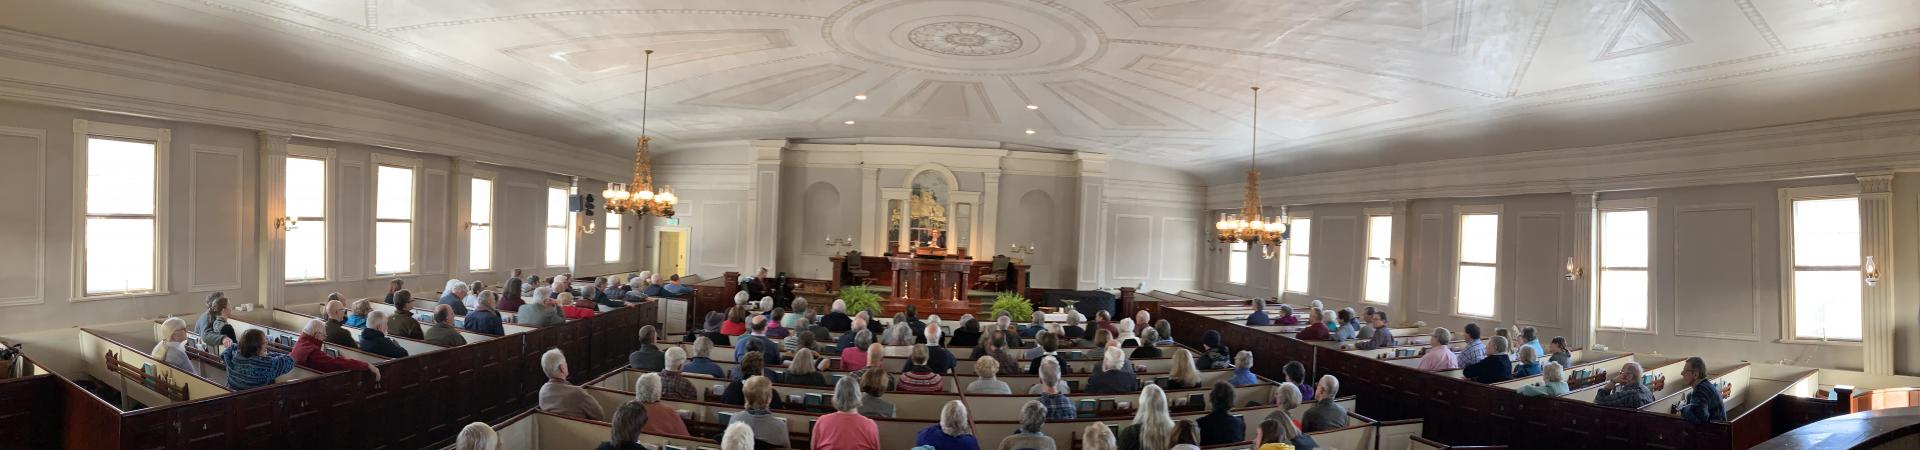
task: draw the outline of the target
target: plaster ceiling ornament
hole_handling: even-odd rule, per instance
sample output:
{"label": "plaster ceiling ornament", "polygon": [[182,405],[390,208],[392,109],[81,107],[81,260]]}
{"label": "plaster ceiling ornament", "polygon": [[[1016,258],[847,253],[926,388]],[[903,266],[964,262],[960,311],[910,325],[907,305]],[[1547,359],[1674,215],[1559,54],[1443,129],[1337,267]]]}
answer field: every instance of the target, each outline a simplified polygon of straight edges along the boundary
{"label": "plaster ceiling ornament", "polygon": [[824,40],[837,51],[869,63],[942,75],[967,76],[1000,75],[1031,75],[1055,73],[1081,68],[1099,58],[1107,50],[1104,34],[1093,21],[1070,8],[1055,3],[1008,0],[856,0],[827,17],[821,28]]}
{"label": "plaster ceiling ornament", "polygon": [[1019,50],[1023,44],[1022,39],[1016,34],[1004,28],[984,23],[963,21],[951,21],[934,23],[918,26],[908,32],[908,41],[923,49],[939,53],[958,56],[992,56],[1006,54]]}

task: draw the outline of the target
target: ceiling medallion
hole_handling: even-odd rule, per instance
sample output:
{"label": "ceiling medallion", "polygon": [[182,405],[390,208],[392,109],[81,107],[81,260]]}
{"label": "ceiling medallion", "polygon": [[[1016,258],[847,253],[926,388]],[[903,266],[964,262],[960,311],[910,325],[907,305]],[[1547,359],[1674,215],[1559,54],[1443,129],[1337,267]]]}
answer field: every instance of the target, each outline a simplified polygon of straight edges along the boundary
{"label": "ceiling medallion", "polygon": [[1024,42],[1017,34],[1004,28],[984,23],[965,21],[948,21],[927,24],[916,27],[909,31],[908,40],[917,47],[937,53],[959,56],[994,56],[1015,52],[1022,48]]}

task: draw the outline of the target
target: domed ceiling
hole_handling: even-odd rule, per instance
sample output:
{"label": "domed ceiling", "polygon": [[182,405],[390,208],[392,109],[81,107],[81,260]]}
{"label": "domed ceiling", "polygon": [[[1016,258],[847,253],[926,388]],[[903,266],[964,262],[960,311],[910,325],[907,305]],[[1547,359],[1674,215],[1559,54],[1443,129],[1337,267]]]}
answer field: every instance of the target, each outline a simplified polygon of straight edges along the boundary
{"label": "domed ceiling", "polygon": [[53,2],[9,0],[0,26],[272,78],[436,111],[614,154],[627,154],[641,124],[642,49],[654,49],[649,130],[664,152],[739,139],[881,137],[967,139],[991,145],[1083,150],[1210,175],[1244,169],[1252,108],[1248,86],[1261,85],[1261,164],[1282,174],[1630,141],[1920,108],[1920,1],[1896,0],[520,0],[94,0]]}

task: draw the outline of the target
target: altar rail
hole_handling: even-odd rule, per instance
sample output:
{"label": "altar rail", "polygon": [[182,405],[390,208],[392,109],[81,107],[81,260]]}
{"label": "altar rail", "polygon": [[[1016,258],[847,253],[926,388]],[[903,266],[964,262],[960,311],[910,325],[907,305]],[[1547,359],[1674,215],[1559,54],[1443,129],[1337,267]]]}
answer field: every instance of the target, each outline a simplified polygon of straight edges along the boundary
{"label": "altar rail", "polygon": [[643,324],[657,323],[657,308],[645,303],[558,325],[380,363],[383,378],[377,382],[366,372],[339,372],[225,395],[124,412],[56,373],[0,381],[0,405],[35,405],[30,408],[5,408],[0,417],[0,447],[27,442],[26,448],[105,449],[195,449],[218,448],[329,449],[417,449],[446,444],[467,422],[498,422],[536,404],[539,387],[546,382],[538,359],[549,348],[560,348],[567,356],[576,382],[625,366],[628,354],[639,346],[636,331]]}

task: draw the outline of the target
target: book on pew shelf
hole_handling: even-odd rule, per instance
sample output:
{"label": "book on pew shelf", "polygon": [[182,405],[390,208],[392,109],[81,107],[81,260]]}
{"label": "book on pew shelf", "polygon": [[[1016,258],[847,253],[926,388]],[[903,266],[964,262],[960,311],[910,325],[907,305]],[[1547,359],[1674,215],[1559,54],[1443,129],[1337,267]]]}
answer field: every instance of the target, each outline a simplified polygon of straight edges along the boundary
{"label": "book on pew shelf", "polygon": [[1117,402],[1113,399],[1100,399],[1098,403],[1098,409],[1102,414],[1112,413],[1118,410]]}
{"label": "book on pew shelf", "polygon": [[804,400],[804,394],[788,394],[787,397],[786,403],[800,405],[805,405]]}
{"label": "book on pew shelf", "polygon": [[1078,413],[1087,414],[1095,413],[1098,409],[1098,401],[1093,399],[1082,399],[1077,402],[1076,409]]}
{"label": "book on pew shelf", "polygon": [[709,390],[710,396],[717,397],[715,398],[722,396],[724,392],[725,386],[716,384],[717,385],[710,386]]}
{"label": "book on pew shelf", "polygon": [[1205,394],[1190,394],[1187,399],[1187,405],[1205,405]]}
{"label": "book on pew shelf", "polygon": [[684,421],[689,421],[693,420],[693,411],[682,409],[676,409],[676,414]]}
{"label": "book on pew shelf", "polygon": [[731,412],[716,412],[716,422],[721,425],[726,425],[731,424],[735,413]]}
{"label": "book on pew shelf", "polygon": [[1078,392],[1082,391],[1079,380],[1067,380],[1070,392]]}
{"label": "book on pew shelf", "polygon": [[1153,384],[1165,389],[1168,385],[1170,381],[1170,376],[1158,376],[1153,378]]}
{"label": "book on pew shelf", "polygon": [[687,450],[686,448],[672,445],[662,445],[660,450]]}
{"label": "book on pew shelf", "polygon": [[809,406],[822,406],[825,404],[823,394],[817,393],[807,393],[803,395],[803,400],[797,403]]}

